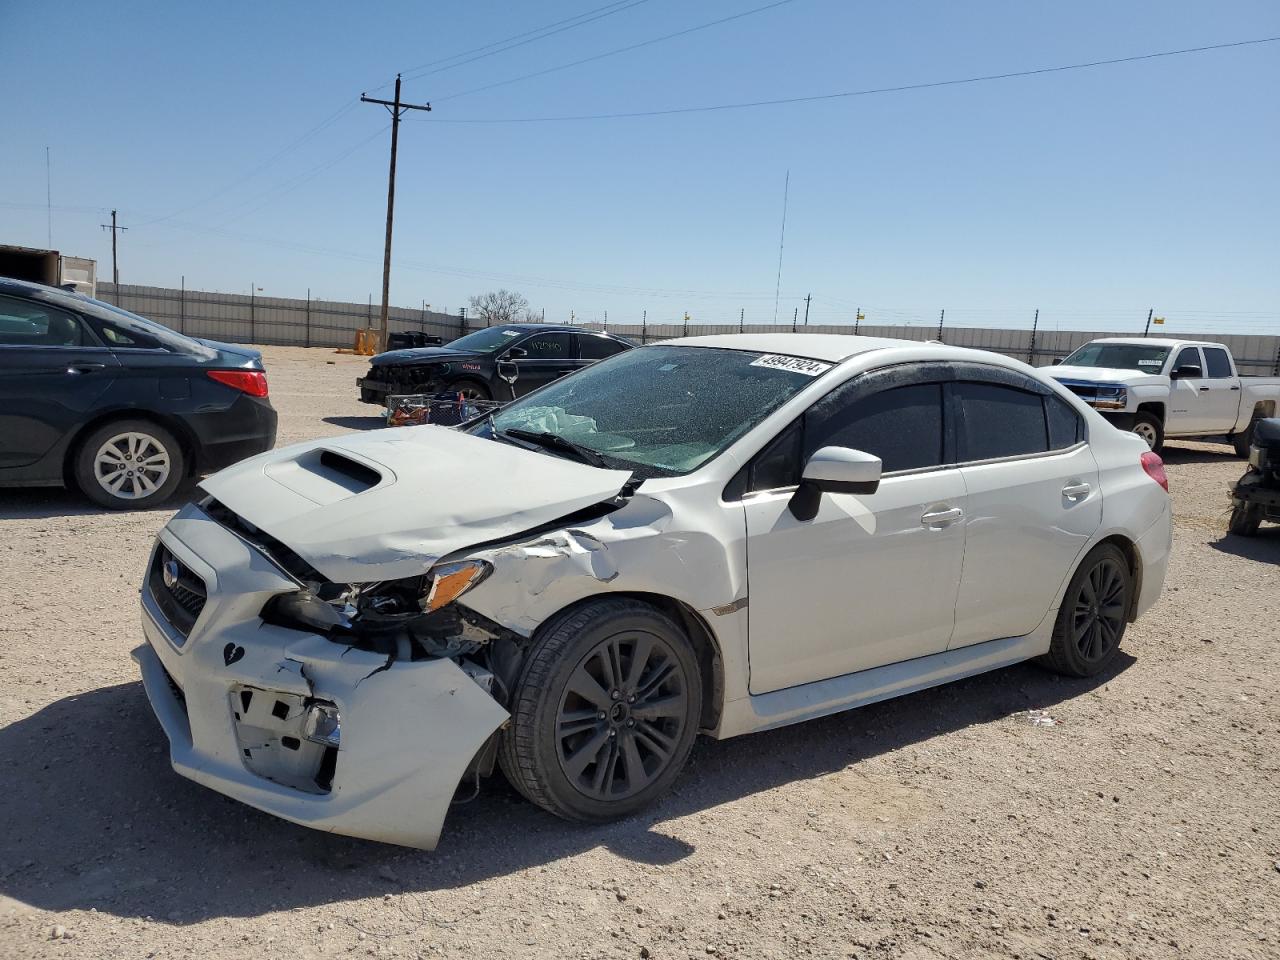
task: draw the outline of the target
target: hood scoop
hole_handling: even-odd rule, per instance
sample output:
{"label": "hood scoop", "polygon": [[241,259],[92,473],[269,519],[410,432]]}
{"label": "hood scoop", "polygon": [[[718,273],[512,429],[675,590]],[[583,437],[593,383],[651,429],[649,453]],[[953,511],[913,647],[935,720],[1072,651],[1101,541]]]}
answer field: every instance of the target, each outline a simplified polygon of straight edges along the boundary
{"label": "hood scoop", "polygon": [[510,537],[614,498],[630,480],[631,472],[605,469],[431,425],[385,429],[316,440],[253,457],[205,479],[200,486],[235,515],[277,540],[333,582],[353,583],[421,575],[437,558],[472,545]]}
{"label": "hood scoop", "polygon": [[394,482],[394,475],[388,469],[360,459],[346,452],[320,447],[308,450],[294,458],[269,464],[263,469],[266,476],[293,492],[318,505],[328,505],[370,490],[386,482]]}

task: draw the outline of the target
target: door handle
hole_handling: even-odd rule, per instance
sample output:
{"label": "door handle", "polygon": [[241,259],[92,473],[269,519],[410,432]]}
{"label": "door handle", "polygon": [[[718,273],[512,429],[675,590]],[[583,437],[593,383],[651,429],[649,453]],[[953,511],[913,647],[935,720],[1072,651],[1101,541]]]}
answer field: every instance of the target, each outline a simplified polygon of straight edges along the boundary
{"label": "door handle", "polygon": [[963,511],[959,508],[948,508],[924,513],[921,517],[921,525],[930,528],[941,528],[947,526],[963,517]]}
{"label": "door handle", "polygon": [[1228,389],[1231,391],[1239,391],[1240,387],[1237,385],[1233,386],[1232,386]]}
{"label": "door handle", "polygon": [[1063,487],[1061,493],[1064,498],[1073,502],[1079,500],[1086,498],[1091,491],[1091,485],[1086,482],[1080,481],[1073,481]]}
{"label": "door handle", "polygon": [[100,371],[105,368],[105,364],[99,363],[74,363],[69,365],[66,372],[73,375],[84,374]]}
{"label": "door handle", "polygon": [[1200,392],[1208,392],[1210,388],[1207,386],[1201,386],[1198,388]]}

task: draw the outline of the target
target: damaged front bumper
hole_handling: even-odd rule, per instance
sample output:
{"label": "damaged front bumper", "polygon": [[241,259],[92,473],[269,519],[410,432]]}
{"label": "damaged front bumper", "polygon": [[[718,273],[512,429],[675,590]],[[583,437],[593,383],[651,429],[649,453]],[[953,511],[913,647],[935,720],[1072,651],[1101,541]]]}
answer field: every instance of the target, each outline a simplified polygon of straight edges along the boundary
{"label": "damaged front bumper", "polygon": [[[149,577],[142,590],[142,623],[147,642],[134,651],[149,700],[169,740],[172,766],[181,775],[279,817],[321,830],[426,849],[435,847],[457,785],[489,739],[510,716],[459,664],[448,658],[389,663],[385,656],[350,648],[318,635],[264,623],[258,615],[269,598],[298,586],[259,551],[191,505],[185,507],[160,534],[158,543],[186,577],[199,578],[206,596],[187,632],[170,617],[158,577]],[[306,725],[308,713],[316,705],[335,708],[341,717],[339,737],[319,738]]]}

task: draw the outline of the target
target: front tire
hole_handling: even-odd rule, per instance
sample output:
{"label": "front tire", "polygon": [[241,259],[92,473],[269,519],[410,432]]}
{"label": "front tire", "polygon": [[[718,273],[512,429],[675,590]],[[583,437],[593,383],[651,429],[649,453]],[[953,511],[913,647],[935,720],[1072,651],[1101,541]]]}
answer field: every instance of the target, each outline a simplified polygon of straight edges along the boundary
{"label": "front tire", "polygon": [[1084,677],[1094,676],[1107,668],[1117,653],[1126,625],[1133,591],[1133,577],[1124,553],[1113,544],[1105,543],[1094,548],[1079,565],[1066,590],[1054,629],[1050,649],[1043,659],[1045,665],[1056,672],[1069,676]]}
{"label": "front tire", "polygon": [[701,683],[696,655],[685,632],[665,614],[637,600],[601,597],[550,621],[530,652],[510,705],[512,718],[499,750],[499,761],[509,781],[529,800],[564,819],[586,822],[605,822],[626,817],[649,805],[670,788],[686,762],[696,736],[701,710]]}
{"label": "front tire", "polygon": [[1160,453],[1163,447],[1164,439],[1164,429],[1160,418],[1150,412],[1142,411],[1135,415],[1131,431],[1142,438],[1153,452]]}
{"label": "front tire", "polygon": [[462,379],[450,383],[444,388],[444,392],[461,394],[465,400],[486,402],[492,400],[492,395],[488,387],[481,382],[469,379]]}
{"label": "front tire", "polygon": [[74,474],[78,487],[91,501],[110,509],[145,509],[167,500],[181,483],[186,468],[182,447],[170,431],[150,421],[131,419],[111,422],[92,431],[79,446],[74,465]]}

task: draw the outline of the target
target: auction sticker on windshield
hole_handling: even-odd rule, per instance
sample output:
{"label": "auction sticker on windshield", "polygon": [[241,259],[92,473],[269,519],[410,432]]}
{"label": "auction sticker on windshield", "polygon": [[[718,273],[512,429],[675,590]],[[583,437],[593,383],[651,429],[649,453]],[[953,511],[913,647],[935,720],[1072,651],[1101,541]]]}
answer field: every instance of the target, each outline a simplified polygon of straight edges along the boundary
{"label": "auction sticker on windshield", "polygon": [[831,369],[832,364],[799,357],[783,355],[764,355],[752,362],[750,366],[768,367],[802,374],[811,377],[815,377]]}

